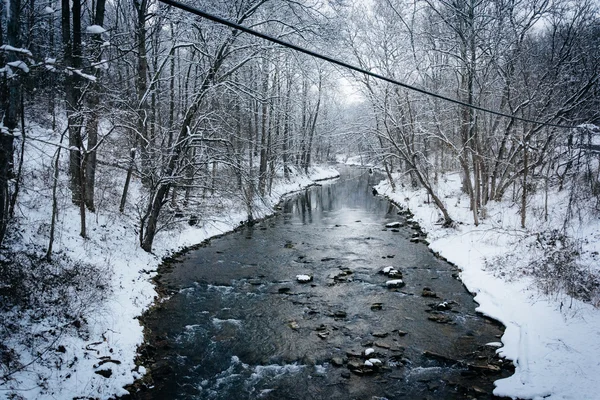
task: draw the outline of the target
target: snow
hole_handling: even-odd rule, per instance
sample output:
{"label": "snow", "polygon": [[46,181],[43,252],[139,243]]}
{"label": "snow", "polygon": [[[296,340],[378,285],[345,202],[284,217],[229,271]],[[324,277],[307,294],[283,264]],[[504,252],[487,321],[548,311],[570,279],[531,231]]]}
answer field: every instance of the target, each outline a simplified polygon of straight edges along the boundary
{"label": "snow", "polygon": [[399,287],[403,285],[403,281],[400,279],[396,279],[394,280],[390,280],[386,281],[386,286],[389,288],[395,288]]}
{"label": "snow", "polygon": [[[199,243],[206,239],[235,229],[247,216],[244,207],[232,200],[230,204],[195,226],[183,225],[176,230],[162,231],[156,236],[153,255],[140,249],[136,230],[137,218],[134,206],[142,197],[141,183],[135,179],[131,183],[126,213],[118,213],[118,196],[108,197],[100,204],[95,214],[87,213],[88,239],[79,237],[79,209],[71,203],[68,188],[68,151],[61,154],[61,171],[59,179],[60,209],[58,216],[54,252],[57,258],[89,263],[100,269],[109,280],[106,297],[101,301],[87,305],[85,316],[85,335],[78,334],[74,329],[66,330],[57,336],[46,337],[51,321],[23,319],[22,324],[36,344],[33,349],[16,337],[2,344],[15,349],[21,364],[29,366],[11,375],[13,379],[7,382],[0,381],[0,398],[10,398],[14,394],[23,399],[47,399],[88,398],[107,399],[126,394],[124,387],[145,374],[146,370],[134,363],[138,346],[144,341],[143,330],[138,318],[156,299],[157,293],[150,279],[155,276],[162,259],[185,247]],[[51,202],[47,200],[51,189],[47,179],[51,171],[48,164],[55,152],[61,131],[65,128],[58,126],[56,132],[45,129],[28,122],[28,140],[25,145],[24,172],[29,177],[23,186],[19,201],[19,235],[17,246],[27,249],[33,246],[46,247],[48,238],[47,231],[51,213]],[[285,194],[305,188],[318,180],[336,177],[340,174],[330,166],[310,168],[308,175],[294,172],[290,180],[279,179],[274,181],[272,195],[263,201],[256,201],[254,218],[260,218],[272,213],[274,207]],[[126,172],[118,169],[106,171],[107,166],[102,166],[108,180],[106,190],[118,192],[122,186]],[[286,370],[296,371],[303,367],[291,366],[256,367],[256,374]],[[232,319],[224,320],[213,319],[212,323],[218,326],[225,324],[241,327],[241,321]],[[97,375],[96,371],[110,368],[112,372],[110,379]],[[99,365],[103,356],[121,362]],[[232,290],[213,286],[207,290]],[[65,353],[54,350],[63,345]],[[38,351],[42,354],[42,359],[35,359]],[[222,204],[225,199],[215,199]],[[62,302],[71,302],[66,297]]]}
{"label": "snow", "polygon": [[55,13],[55,11],[52,7],[48,6],[46,6],[43,11],[44,11],[45,14],[51,14]]}
{"label": "snow", "polygon": [[2,45],[1,47],[0,45],[0,50],[7,51],[15,52],[17,53],[26,55],[30,57],[33,57],[32,53],[28,49],[22,48],[16,48],[10,45]]}
{"label": "snow", "polygon": [[29,73],[29,69],[26,63],[22,61],[18,60],[18,61],[9,62],[6,64],[12,67],[21,69],[24,73]]}
{"label": "snow", "polygon": [[380,366],[383,364],[381,360],[376,358],[370,358],[363,363],[365,364],[363,365],[372,367],[375,366]]}
{"label": "snow", "polygon": [[78,75],[85,79],[89,80],[93,82],[96,82],[97,78],[95,76],[83,73],[81,70],[77,69],[72,69],[72,73],[73,72]]}
{"label": "snow", "polygon": [[366,348],[364,354],[365,352],[365,356],[369,356],[369,355],[374,353],[376,351],[372,348]]}
{"label": "snow", "polygon": [[[498,354],[513,361],[516,368],[514,375],[496,381],[494,395],[527,399],[598,399],[598,377],[600,373],[600,312],[594,305],[574,299],[564,294],[545,295],[530,276],[524,273],[528,262],[539,256],[530,244],[535,241],[536,233],[561,227],[564,220],[567,199],[563,193],[550,193],[548,222],[534,210],[543,210],[542,193],[532,197],[526,228],[521,230],[518,207],[508,201],[499,203],[493,202],[486,206],[487,218],[481,220],[478,227],[473,224],[468,199],[460,190],[460,178],[458,174],[451,174],[440,179],[438,190],[452,218],[460,223],[454,228],[445,229],[438,224],[440,214],[433,204],[427,203],[427,194],[422,190],[414,191],[399,187],[393,193],[388,182],[384,181],[375,187],[379,193],[410,209],[415,219],[427,234],[431,249],[461,268],[460,277],[479,305],[477,310],[507,326],[500,343],[488,343],[498,347]],[[571,228],[573,234],[585,239],[582,254],[592,254],[600,248],[598,218],[582,218],[581,225]],[[589,266],[598,270],[598,262],[591,260]],[[505,263],[502,257],[512,257]]]}
{"label": "snow", "polygon": [[313,277],[309,275],[299,274],[301,275],[296,275],[296,280],[301,283],[306,283],[312,281]]}
{"label": "snow", "polygon": [[86,28],[86,32],[90,34],[101,34],[106,32],[106,30],[102,27],[98,25],[91,25]]}

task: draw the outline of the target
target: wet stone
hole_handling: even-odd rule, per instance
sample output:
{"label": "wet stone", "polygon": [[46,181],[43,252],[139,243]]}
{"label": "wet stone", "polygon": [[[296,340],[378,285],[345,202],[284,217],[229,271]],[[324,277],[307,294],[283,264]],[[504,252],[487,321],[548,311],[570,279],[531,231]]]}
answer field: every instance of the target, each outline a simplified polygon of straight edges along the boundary
{"label": "wet stone", "polygon": [[372,311],[377,311],[382,310],[383,306],[383,303],[373,303],[370,308],[371,308]]}
{"label": "wet stone", "polygon": [[331,359],[331,363],[333,366],[340,367],[344,365],[344,359],[341,357],[334,357]]}
{"label": "wet stone", "polygon": [[322,339],[326,339],[330,334],[330,332],[328,331],[321,331],[323,332],[319,332],[318,331],[317,336]]}
{"label": "wet stone", "polygon": [[436,298],[438,297],[436,293],[428,287],[424,287],[422,291],[422,297],[427,297]]}
{"label": "wet stone", "polygon": [[374,337],[383,338],[387,337],[388,335],[388,333],[386,332],[373,332],[372,334]]}
{"label": "wet stone", "polygon": [[352,358],[358,358],[362,357],[363,353],[359,350],[352,349],[347,351],[346,352],[346,356]]}
{"label": "wet stone", "polygon": [[340,310],[333,312],[333,317],[337,319],[345,319],[347,317],[347,313],[344,311]]}
{"label": "wet stone", "polygon": [[381,341],[375,341],[374,344],[374,346],[385,349],[390,349],[392,347],[389,343]]}
{"label": "wet stone", "polygon": [[449,317],[443,314],[434,314],[428,316],[428,320],[438,323],[445,324],[452,322],[452,319]]}

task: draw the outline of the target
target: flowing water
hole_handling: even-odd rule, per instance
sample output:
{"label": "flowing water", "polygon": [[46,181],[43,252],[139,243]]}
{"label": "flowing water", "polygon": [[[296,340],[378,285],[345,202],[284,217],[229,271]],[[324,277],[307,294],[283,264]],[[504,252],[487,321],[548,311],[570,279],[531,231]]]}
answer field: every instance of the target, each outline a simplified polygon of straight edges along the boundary
{"label": "flowing water", "polygon": [[[138,385],[137,399],[441,399],[492,398],[493,381],[510,375],[510,366],[495,357],[494,343],[499,341],[503,327],[475,313],[476,304],[457,277],[457,268],[435,257],[423,243],[411,239],[419,233],[396,206],[372,193],[372,187],[383,178],[364,169],[346,169],[339,179],[309,189],[285,201],[278,215],[211,241],[204,246],[179,256],[175,263],[163,268],[158,283],[160,288],[172,295],[143,318],[149,343],[142,351],[143,361],[150,369],[152,381]],[[399,288],[388,288],[385,283],[392,278],[380,273],[388,265],[400,271],[405,285]],[[295,277],[300,274],[312,276],[312,282],[299,283]],[[401,222],[401,228],[385,228],[389,222]]]}

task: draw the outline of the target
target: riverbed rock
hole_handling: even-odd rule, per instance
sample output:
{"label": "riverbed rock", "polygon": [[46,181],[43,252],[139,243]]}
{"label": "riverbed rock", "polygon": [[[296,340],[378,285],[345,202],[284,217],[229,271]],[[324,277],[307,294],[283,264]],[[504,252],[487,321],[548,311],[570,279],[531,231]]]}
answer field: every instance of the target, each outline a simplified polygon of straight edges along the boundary
{"label": "riverbed rock", "polygon": [[385,227],[388,228],[397,228],[402,226],[402,223],[398,221],[394,221],[396,222],[391,222],[386,224]]}
{"label": "riverbed rock", "polygon": [[386,281],[386,286],[388,289],[399,288],[403,287],[406,284],[400,279],[393,279],[395,280],[390,280]]}
{"label": "riverbed rock", "polygon": [[331,363],[333,366],[340,367],[344,365],[344,359],[341,357],[334,357],[331,359]]}
{"label": "riverbed rock", "polygon": [[346,351],[346,356],[350,358],[358,358],[362,357],[363,353],[361,350],[351,349]]}
{"label": "riverbed rock", "polygon": [[337,319],[345,319],[347,317],[347,313],[344,311],[340,310],[333,312],[333,317]]}
{"label": "riverbed rock", "polygon": [[424,287],[422,291],[422,297],[427,297],[436,298],[438,297],[435,291],[428,287]]}
{"label": "riverbed rock", "polygon": [[322,339],[327,339],[327,338],[330,334],[330,332],[328,331],[322,331],[317,333],[317,336]]}
{"label": "riverbed rock", "polygon": [[380,271],[380,273],[392,278],[396,278],[401,279],[402,277],[402,273],[392,266],[387,266]]}
{"label": "riverbed rock", "polygon": [[296,280],[300,283],[308,283],[313,281],[313,277],[312,275],[302,274],[298,274],[300,275],[296,275]]}
{"label": "riverbed rock", "polygon": [[383,341],[374,341],[374,346],[388,350],[392,347],[390,344]]}
{"label": "riverbed rock", "polygon": [[364,365],[368,367],[372,367],[377,368],[381,367],[383,364],[383,363],[380,359],[376,358],[370,358],[364,362]]}
{"label": "riverbed rock", "polygon": [[348,369],[349,369],[352,371],[362,370],[363,364],[364,363],[360,360],[356,359],[352,359],[348,361],[347,365]]}
{"label": "riverbed rock", "polygon": [[298,330],[300,326],[299,325],[297,322],[298,321],[290,321],[288,324],[289,327],[294,330]]}
{"label": "riverbed rock", "polygon": [[378,311],[382,310],[383,306],[383,303],[373,303],[370,308],[371,308],[372,311]]}
{"label": "riverbed rock", "polygon": [[386,332],[373,332],[372,334],[374,337],[383,338],[387,337],[389,334]]}
{"label": "riverbed rock", "polygon": [[398,335],[400,336],[404,336],[408,334],[409,333],[402,330],[397,330]]}
{"label": "riverbed rock", "polygon": [[444,324],[452,322],[452,320],[449,316],[442,314],[434,314],[428,316],[428,320],[430,320],[434,322]]}

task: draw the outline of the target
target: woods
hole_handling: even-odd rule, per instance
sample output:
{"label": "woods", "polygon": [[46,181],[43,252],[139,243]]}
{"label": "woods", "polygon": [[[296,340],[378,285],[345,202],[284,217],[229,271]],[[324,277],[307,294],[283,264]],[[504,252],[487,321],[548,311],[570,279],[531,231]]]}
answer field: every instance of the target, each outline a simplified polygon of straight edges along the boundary
{"label": "woods", "polygon": [[[59,336],[93,337],[108,344],[109,328],[93,333],[93,321],[112,292],[131,291],[123,302],[137,305],[132,321],[150,304],[154,295],[148,278],[155,272],[151,267],[164,256],[193,243],[191,228],[214,235],[241,225],[251,225],[273,210],[274,198],[306,186],[313,166],[337,162],[363,164],[384,172],[391,192],[415,208],[432,206],[433,224],[448,235],[461,234],[464,226],[502,228],[508,214],[519,219],[510,235],[526,235],[533,249],[543,254],[527,267],[546,293],[561,291],[598,306],[598,271],[581,271],[583,222],[596,221],[600,208],[600,7],[595,0],[201,0],[185,3],[240,26],[225,26],[156,0],[12,0],[0,2],[0,313],[13,316],[0,330],[0,386],[44,356]],[[347,69],[239,30],[241,26],[356,67]],[[44,336],[47,342],[24,362],[12,347],[19,331],[29,344]],[[564,216],[551,229],[541,223],[551,221],[554,199],[564,202]],[[43,331],[22,334],[24,328],[52,320]],[[57,305],[67,296],[76,296],[73,307]],[[556,281],[556,271],[566,271],[567,284]],[[448,184],[460,181],[460,189],[453,193]],[[383,76],[387,82],[359,70]],[[415,201],[418,192],[427,200]]]}
{"label": "woods", "polygon": [[[290,167],[305,171],[314,159],[324,160],[319,127],[325,124],[327,101],[325,92],[332,83],[326,67],[289,51],[213,23],[192,17],[171,7],[144,0],[130,2],[63,2],[48,6],[30,2],[11,2],[18,12],[2,14],[9,27],[4,34],[12,47],[4,47],[3,56],[18,61],[27,71],[8,63],[3,68],[3,83],[10,98],[3,109],[6,145],[10,152],[5,159],[12,159],[12,138],[17,137],[20,89],[24,91],[25,113],[41,124],[43,119],[55,121],[65,112],[68,125],[69,178],[72,202],[80,208],[80,235],[86,238],[86,214],[96,212],[95,184],[100,162],[114,162],[128,171],[122,190],[120,210],[125,213],[132,177],[141,179],[145,201],[139,216],[139,240],[142,248],[151,252],[154,236],[181,210],[187,208],[186,214],[194,214],[193,207],[209,194],[237,189],[237,195],[247,198],[248,219],[252,220],[253,202],[269,192],[275,172],[281,169],[288,175]],[[199,4],[208,10],[240,24],[305,44],[322,37],[329,24],[324,5],[262,0]],[[23,43],[30,43],[37,52],[22,48],[18,28],[27,22],[31,28],[25,33]],[[49,115],[43,115],[45,106],[50,104]],[[6,166],[6,179],[11,177]],[[39,85],[44,90],[32,90]]]}

